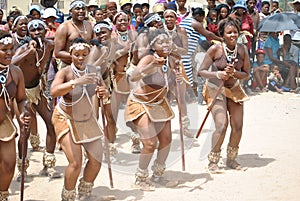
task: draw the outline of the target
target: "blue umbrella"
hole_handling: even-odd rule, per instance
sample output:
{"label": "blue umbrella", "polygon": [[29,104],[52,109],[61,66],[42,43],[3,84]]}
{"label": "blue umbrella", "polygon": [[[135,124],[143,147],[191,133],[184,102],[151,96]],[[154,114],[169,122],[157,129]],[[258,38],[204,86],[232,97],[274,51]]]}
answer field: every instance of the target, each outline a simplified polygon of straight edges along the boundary
{"label": "blue umbrella", "polygon": [[260,32],[280,32],[286,30],[295,30],[299,29],[300,21],[299,21],[300,16],[290,13],[276,13],[276,14],[269,16],[262,20],[259,24],[257,30]]}

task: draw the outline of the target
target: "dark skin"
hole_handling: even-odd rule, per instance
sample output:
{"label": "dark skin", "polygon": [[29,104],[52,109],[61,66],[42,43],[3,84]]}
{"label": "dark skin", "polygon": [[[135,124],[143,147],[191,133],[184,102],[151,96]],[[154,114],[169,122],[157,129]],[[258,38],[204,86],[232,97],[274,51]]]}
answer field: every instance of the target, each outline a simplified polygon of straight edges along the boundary
{"label": "dark skin", "polygon": [[[67,158],[69,163],[65,170],[65,174],[64,185],[67,190],[71,190],[75,188],[79,175],[81,171],[82,163],[82,144],[77,144],[73,141],[72,136],[70,132],[68,132],[62,137],[61,137],[59,142]],[[85,83],[87,85],[97,83],[98,81],[95,70],[93,72],[85,74],[75,79],[70,65],[58,71],[56,75],[54,80],[51,86],[50,94],[54,97],[63,96],[65,102],[72,103],[72,94],[71,96],[72,86],[70,80],[74,79],[74,83],[75,86],[81,86]],[[100,139],[88,143],[84,143],[84,147],[87,154],[88,162],[87,162],[83,172],[83,177],[85,181],[89,182],[93,182],[97,176],[101,166],[102,154],[102,144]],[[71,53],[73,63],[78,70],[84,70],[88,55],[90,51],[86,46],[84,49],[78,50],[74,49]],[[104,83],[100,83],[103,85],[95,87],[95,93],[92,97],[93,105],[96,109],[99,104],[97,96],[102,97],[104,100],[109,94],[109,93]],[[72,106],[65,106],[60,104],[61,109],[68,114],[72,116]],[[96,115],[98,115],[98,110],[95,109]]]}
{"label": "dark skin", "polygon": [[[135,120],[133,121],[140,136],[143,146],[139,160],[139,168],[143,169],[147,169],[154,152],[157,147],[158,142],[159,143],[157,157],[157,163],[164,164],[167,158],[170,148],[171,140],[172,142],[171,122],[170,120],[165,122],[152,122],[149,117],[147,113],[145,113]],[[141,59],[130,78],[130,82],[139,82],[141,87],[139,88],[134,88],[134,91],[139,94],[147,93],[154,89],[144,84],[142,78],[146,76],[150,76],[154,73],[158,72],[158,73],[162,74],[161,68],[169,54],[170,50],[170,47],[172,47],[172,42],[165,34],[164,37],[159,39],[152,45],[151,49],[153,49],[158,56],[147,55]],[[169,65],[171,69],[167,73],[169,75],[175,71],[176,63],[175,59],[170,57]],[[170,90],[174,90],[175,83],[174,80],[168,80],[170,83]],[[179,72],[176,76],[176,78],[180,83],[182,80],[182,76]],[[150,94],[150,99],[153,98]]]}
{"label": "dark skin", "polygon": [[[5,44],[0,43],[0,63],[4,65],[9,65],[10,72],[7,79],[6,86],[7,86],[13,82],[16,84],[16,93],[11,95],[13,95],[17,103],[18,109],[21,113],[20,118],[23,126],[25,123],[25,127],[28,127],[30,123],[30,117],[25,117],[24,112],[25,114],[25,108],[24,106],[26,98],[25,91],[24,81],[24,77],[22,72],[18,66],[10,65],[14,50],[13,52],[14,47],[12,43],[4,45]],[[0,191],[8,191],[11,182],[13,177],[16,163],[16,149],[15,138],[10,139],[12,140],[6,141],[0,141],[0,176],[1,180],[0,185]],[[13,116],[13,114],[9,112],[5,103],[5,101],[1,96],[0,101],[0,125],[6,117],[6,115]],[[4,70],[1,67],[0,70]],[[25,133],[20,133],[23,135]]]}
{"label": "dark skin", "polygon": [[[96,66],[100,66],[101,68],[103,79],[104,79],[108,76],[111,65],[114,61],[116,54],[116,40],[115,38],[111,38],[111,31],[106,28],[101,28],[100,32],[96,33],[96,37],[101,44],[104,45],[100,48],[95,46],[91,49],[91,53],[89,54],[88,61],[87,63]],[[108,138],[110,142],[114,142],[115,141],[116,133],[116,122],[113,116],[112,111],[111,104],[109,103],[104,105],[105,109],[105,116],[108,122]]]}
{"label": "dark skin", "polygon": [[[85,19],[86,12],[86,8],[85,7],[79,8],[80,7],[75,7],[70,11],[72,14],[72,19],[64,22],[64,23],[59,26],[56,32],[54,43],[55,43],[54,56],[59,59],[60,59],[67,64],[71,64],[72,60],[71,56],[69,52],[69,48],[71,41],[75,39],[76,38],[83,38],[87,41],[90,41],[94,36],[94,35],[91,23]],[[86,33],[83,32],[86,30]]]}
{"label": "dark skin", "polygon": [[[40,24],[35,30],[32,25],[29,29],[30,34],[33,39],[29,44],[26,44],[17,49],[16,53],[13,59],[13,63],[21,68],[25,78],[25,88],[31,88],[36,87],[40,82],[43,73],[47,72],[52,55],[53,50],[54,46],[53,41],[45,39],[45,35],[46,29]],[[47,99],[43,96],[41,96],[41,99],[38,104],[32,104],[33,110],[29,111],[31,116],[35,117],[35,111],[37,111],[45,122],[47,128],[46,149],[47,153],[54,153],[55,146],[56,142],[54,130],[53,126],[51,122],[52,110],[48,108],[48,104]],[[20,139],[19,144],[19,156],[21,159],[21,145],[22,141]],[[41,59],[39,68],[36,65],[39,59],[40,61]],[[38,37],[43,45],[42,48],[38,39]],[[35,128],[38,126],[34,125],[32,126]]]}
{"label": "dark skin", "polygon": [[[212,141],[212,152],[219,152],[221,148],[229,122],[231,126],[230,140],[229,145],[232,147],[238,147],[242,135],[243,119],[243,104],[236,103],[230,99],[227,98],[226,101],[221,100],[217,100],[215,104],[212,109],[212,113],[215,124],[216,129],[213,134]],[[222,45],[216,44],[209,48],[203,62],[198,71],[198,76],[202,76],[207,79],[212,78],[216,78],[218,74],[225,86],[229,88],[233,86],[235,82],[233,76],[238,79],[245,79],[249,77],[250,71],[249,55],[248,54],[247,47],[243,45],[238,45],[237,49],[238,53],[242,58],[244,63],[243,67],[239,70],[234,71],[234,65],[230,63],[227,63],[225,69],[222,71],[210,71],[209,68],[213,62],[215,60],[219,58],[224,54]],[[223,38],[225,43],[229,49],[234,49],[236,44],[239,33],[237,27],[230,25],[229,26],[225,26]],[[214,84],[219,85],[219,82]],[[230,115],[228,117],[227,111]]]}

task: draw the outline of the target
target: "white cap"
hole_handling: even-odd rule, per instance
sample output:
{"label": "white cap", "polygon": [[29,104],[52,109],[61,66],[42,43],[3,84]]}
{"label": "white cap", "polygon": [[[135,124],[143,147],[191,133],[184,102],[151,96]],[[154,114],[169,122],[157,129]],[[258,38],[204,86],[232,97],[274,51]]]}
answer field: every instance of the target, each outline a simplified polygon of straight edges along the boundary
{"label": "white cap", "polygon": [[42,18],[46,19],[47,18],[51,17],[60,18],[57,16],[57,12],[55,8],[49,7],[50,8],[46,8],[43,12]]}

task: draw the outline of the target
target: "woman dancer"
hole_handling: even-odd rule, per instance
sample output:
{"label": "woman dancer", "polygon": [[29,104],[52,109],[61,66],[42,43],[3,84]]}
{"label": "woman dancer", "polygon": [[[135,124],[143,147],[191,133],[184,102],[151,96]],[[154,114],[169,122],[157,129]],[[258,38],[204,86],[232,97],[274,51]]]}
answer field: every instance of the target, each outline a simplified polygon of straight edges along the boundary
{"label": "woman dancer", "polygon": [[134,131],[139,133],[143,146],[139,160],[139,166],[135,175],[136,178],[135,185],[142,190],[149,191],[154,190],[153,184],[147,180],[148,176],[148,167],[154,152],[158,144],[158,150],[157,157],[152,167],[153,173],[152,180],[155,182],[159,182],[165,170],[165,163],[170,150],[171,140],[172,140],[171,129],[171,119],[175,116],[170,106],[166,97],[167,92],[173,87],[175,86],[175,78],[181,85],[183,82],[181,72],[176,76],[174,72],[175,61],[169,56],[172,45],[172,41],[167,34],[163,30],[157,29],[149,32],[149,37],[151,52],[150,54],[143,57],[140,61],[130,77],[130,81],[134,83],[134,87],[127,101],[125,112],[125,120],[127,125]]}
{"label": "woman dancer", "polygon": [[[215,124],[215,130],[212,137],[212,149],[208,156],[209,163],[208,168],[213,173],[220,173],[221,171],[218,165],[219,160],[221,156],[221,147],[223,143],[228,125],[229,122],[231,127],[230,140],[227,149],[227,167],[238,170],[242,169],[241,165],[235,161],[237,155],[242,134],[243,122],[243,102],[248,99],[240,84],[239,80],[248,78],[250,65],[248,51],[246,46],[237,43],[240,30],[236,20],[230,17],[221,21],[219,25],[219,31],[220,35],[225,41],[221,44],[217,44],[210,47],[198,72],[198,76],[202,76],[208,80],[203,90],[203,96],[208,106],[212,107],[212,113]],[[221,94],[218,95],[214,105],[210,106],[212,100],[216,95],[218,86],[220,87],[221,84],[225,84]],[[212,66],[211,70],[208,69]]]}
{"label": "woman dancer", "polygon": [[12,57],[14,53],[14,49],[13,40],[12,36],[6,31],[0,30],[0,176],[1,180],[0,185],[0,200],[7,200],[9,195],[8,189],[12,180],[14,173],[16,162],[16,146],[15,139],[17,130],[12,120],[13,114],[13,110],[12,103],[14,98],[17,103],[18,109],[21,113],[20,118],[21,123],[28,127],[29,123],[29,117],[25,117],[24,112],[25,112],[24,105],[26,99],[25,90],[24,79],[23,74],[20,68],[15,66],[11,64]]}
{"label": "woman dancer", "polygon": [[62,96],[62,100],[57,105],[53,113],[52,121],[54,125],[58,143],[66,155],[69,163],[65,171],[64,185],[61,196],[63,201],[70,201],[75,200],[76,194],[75,186],[81,170],[82,162],[82,145],[86,152],[88,160],[84,169],[83,174],[78,187],[78,198],[85,198],[90,196],[95,178],[96,178],[101,166],[102,154],[102,144],[100,139],[102,132],[97,122],[97,115],[98,101],[97,96],[107,100],[109,92],[101,80],[101,86],[96,86],[98,81],[95,69],[85,64],[88,55],[90,51],[90,46],[83,38],[77,38],[71,44],[70,49],[70,53],[72,57],[72,64],[60,70],[56,75],[50,90],[51,96],[55,97]]}

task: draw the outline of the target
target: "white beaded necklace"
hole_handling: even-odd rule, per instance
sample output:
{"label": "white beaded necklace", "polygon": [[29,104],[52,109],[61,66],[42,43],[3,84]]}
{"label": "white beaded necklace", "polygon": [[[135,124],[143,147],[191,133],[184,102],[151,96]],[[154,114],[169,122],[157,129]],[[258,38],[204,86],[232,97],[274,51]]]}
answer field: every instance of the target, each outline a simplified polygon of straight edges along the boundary
{"label": "white beaded necklace", "polygon": [[88,72],[88,70],[86,66],[84,70],[80,70],[73,64],[75,63],[71,63],[71,67],[72,71],[77,78],[82,77],[82,75],[89,73]]}
{"label": "white beaded necklace", "polygon": [[227,61],[227,62],[232,63],[237,57],[237,44],[236,44],[234,49],[232,50],[229,49],[225,43],[222,43],[223,48]]}
{"label": "white beaded necklace", "polygon": [[44,58],[45,54],[46,50],[45,52],[46,49],[44,48],[46,48],[44,43],[43,45],[43,53],[41,58],[39,60],[39,56],[37,51],[35,51],[36,57],[36,67],[40,67],[41,62]]}
{"label": "white beaded necklace", "polygon": [[5,67],[5,69],[1,70],[0,73],[0,81],[2,88],[0,93],[0,97],[2,97],[3,95],[6,107],[10,112],[11,110],[9,102],[10,99],[8,91],[7,92],[6,85],[5,87],[8,78],[9,72],[10,69],[8,65],[6,66],[5,66],[1,64],[1,67]]}

